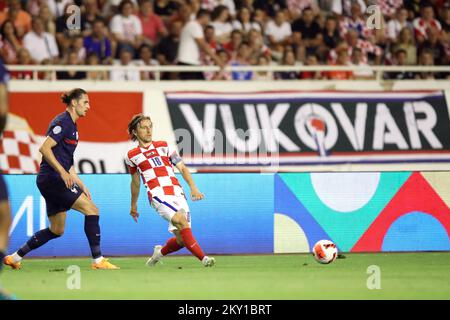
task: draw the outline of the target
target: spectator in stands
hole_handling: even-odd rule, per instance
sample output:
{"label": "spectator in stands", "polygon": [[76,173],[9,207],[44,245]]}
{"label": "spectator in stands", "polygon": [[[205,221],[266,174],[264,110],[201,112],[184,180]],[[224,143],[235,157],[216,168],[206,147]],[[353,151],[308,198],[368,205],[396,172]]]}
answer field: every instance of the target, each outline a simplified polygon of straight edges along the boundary
{"label": "spectator in stands", "polygon": [[243,35],[241,31],[236,29],[237,30],[233,30],[231,34],[231,40],[227,43],[222,46],[224,50],[226,50],[229,56],[234,56],[240,44],[243,40]]}
{"label": "spectator in stands", "polygon": [[[106,71],[88,71],[87,73],[87,77],[85,77],[89,80],[108,80],[108,76]],[[87,56],[86,60],[86,64],[90,66],[96,66],[100,64],[100,60],[95,52],[90,52]]]}
{"label": "spectator in stands", "polygon": [[261,25],[258,23],[252,20],[251,16],[251,12],[249,8],[247,7],[242,7],[239,11],[237,15],[237,17],[232,23],[233,29],[236,30],[240,30],[243,34],[247,34],[251,29],[255,29],[261,31]]}
{"label": "spectator in stands", "polygon": [[216,7],[221,5],[227,7],[231,16],[234,17],[236,14],[236,8],[235,4],[233,0],[202,0],[202,8],[208,10],[212,12]]}
{"label": "spectator in stands", "polygon": [[337,21],[335,17],[331,16],[329,16],[326,20],[324,29],[322,30],[322,34],[323,44],[327,47],[333,50],[342,39],[339,34],[339,32],[337,26]]}
{"label": "spectator in stands", "polygon": [[320,9],[318,5],[317,0],[286,0],[286,3],[288,11],[292,20],[295,20],[299,18],[304,12],[307,8],[312,10],[314,16],[319,15],[320,11]]}
{"label": "spectator in stands", "polygon": [[112,63],[112,50],[111,41],[107,38],[105,26],[103,20],[99,19],[94,22],[92,34],[84,38],[84,46],[86,50],[86,54],[95,53],[101,63]]}
{"label": "spectator in stands", "polygon": [[81,21],[83,32],[83,36],[86,37],[90,35],[91,35],[95,21],[100,19],[104,19],[100,13],[96,0],[84,0],[83,3],[83,8],[84,8],[83,12],[81,16]]}
{"label": "spectator in stands", "polygon": [[[306,8],[303,12],[302,17],[297,19],[292,23],[293,39],[294,43],[298,46],[304,46],[307,54],[316,52],[316,49],[321,45],[323,40],[322,31],[318,23],[314,21],[314,16],[313,12],[311,8]],[[332,21],[331,24],[332,27]]]}
{"label": "spectator in stands", "polygon": [[[86,72],[82,71],[71,70],[69,71],[57,71],[56,74],[58,80],[81,80],[86,79]],[[75,51],[70,51],[68,54],[66,65],[73,66],[79,65],[78,56],[77,52]]]}
{"label": "spectator in stands", "polygon": [[[137,70],[114,70],[110,72],[110,80],[115,81],[140,81],[140,72]],[[120,59],[114,62],[115,65],[125,66],[129,66],[136,65],[132,61],[134,52],[129,48],[123,46],[120,50],[119,55]]]}
{"label": "spectator in stands", "polygon": [[441,11],[440,17],[440,21],[442,28],[442,30],[446,32],[446,33],[450,33],[450,3],[447,2],[448,5]]}
{"label": "spectator in stands", "polygon": [[178,9],[178,4],[176,1],[168,0],[155,0],[154,3],[154,13],[160,17],[165,23],[168,21],[169,17],[173,15]]}
{"label": "spectator in stands", "polygon": [[413,24],[415,35],[416,40],[418,44],[423,43],[428,37],[427,30],[431,28],[437,29],[440,32],[442,29],[440,22],[434,18],[434,11],[432,3],[425,3],[421,8],[420,13],[420,17],[414,19]]}
{"label": "spectator in stands", "polygon": [[279,45],[288,45],[292,43],[292,32],[291,25],[286,20],[285,15],[283,11],[278,11],[275,16],[275,20],[270,20],[266,25],[265,32],[268,39],[271,47],[274,48]]}
{"label": "spectator in stands", "polygon": [[120,53],[123,48],[127,48],[129,52],[131,52],[133,57],[137,50],[143,43],[142,28],[141,22],[137,16],[133,14],[134,9],[133,4],[130,0],[123,0],[119,6],[119,13],[113,16],[110,23],[110,29],[114,39],[117,43],[117,49]]}
{"label": "spectator in stands", "polygon": [[[300,79],[304,80],[309,79],[313,80],[317,80],[322,78],[322,73],[317,71],[302,71],[300,74]],[[317,56],[314,54],[308,54],[305,59],[305,65],[308,66],[314,66],[319,65]]]}
{"label": "spectator in stands", "polygon": [[420,16],[420,12],[421,6],[422,5],[424,1],[422,0],[405,0],[403,1],[403,5],[408,11],[408,20],[412,20]]}
{"label": "spectator in stands", "polygon": [[[422,50],[419,56],[419,66],[433,66],[434,64],[434,57],[433,50],[428,48]],[[415,79],[426,80],[433,79],[437,79],[441,76],[437,73],[423,71],[425,72],[416,72],[414,76]]]}
{"label": "spectator in stands", "polygon": [[[258,56],[262,54],[268,57],[269,57],[273,54],[272,53],[270,49],[264,42],[262,32],[258,30],[254,29],[253,29],[249,31],[248,36],[249,41],[248,42],[250,46],[253,55],[254,55]],[[234,49],[235,53],[238,49]]]}
{"label": "spectator in stands", "polygon": [[[255,71],[257,72],[253,72],[253,75],[252,80],[259,81],[271,81],[275,78],[272,71]],[[258,58],[257,62],[257,66],[267,66],[269,65],[269,61],[267,57],[261,54]]]}
{"label": "spectator in stands", "polygon": [[211,24],[214,28],[215,33],[215,37],[218,43],[222,44],[226,43],[230,41],[230,36],[233,28],[230,22],[230,16],[228,7],[223,5],[219,5],[215,7],[211,15],[212,22]]}
{"label": "spectator in stands", "polygon": [[22,8],[26,11],[32,16],[36,16],[39,15],[39,11],[42,5],[43,6],[48,6],[47,0],[28,0],[24,2],[26,2],[26,6]]}
{"label": "spectator in stands", "polygon": [[358,32],[358,37],[365,38],[372,33],[370,29],[366,28],[366,22],[364,17],[364,13],[359,2],[351,2],[351,16],[346,16],[341,19],[339,28],[341,37],[344,39],[349,30],[354,30]]}
{"label": "spectator in stands", "polygon": [[393,44],[393,52],[397,52],[400,48],[406,51],[407,55],[406,62],[405,60],[405,65],[415,65],[417,62],[417,49],[411,29],[407,27],[405,27],[400,31],[399,36],[397,42]]}
{"label": "spectator in stands", "polygon": [[171,23],[169,35],[163,38],[160,42],[156,48],[156,55],[157,59],[161,65],[171,65],[176,64],[176,61],[181,32],[183,25],[182,21],[178,20]]}
{"label": "spectator in stands", "polygon": [[[352,56],[352,48],[360,48],[362,52],[362,61],[365,63],[369,63],[369,54],[374,60],[374,64],[379,65],[382,57],[383,51],[379,46],[373,45],[370,41],[358,38],[358,32],[352,29],[347,32],[346,37],[346,46],[348,50],[348,56]],[[332,59],[330,60],[335,61],[335,50],[331,50],[330,53]]]}
{"label": "spectator in stands", "polygon": [[85,61],[86,57],[86,49],[84,46],[84,40],[82,36],[83,35],[79,35],[73,39],[71,47],[73,52],[74,51],[77,54],[77,58],[79,63],[83,63]]}
{"label": "spectator in stands", "polygon": [[[136,64],[142,66],[155,66],[159,65],[159,62],[153,58],[152,48],[148,45],[144,43],[139,50],[139,59]],[[152,80],[156,78],[154,73],[149,71],[142,71],[140,76],[142,81],[143,80]]]}
{"label": "spectator in stands", "polygon": [[[323,73],[324,77],[330,80],[343,80],[352,79],[354,78],[353,73],[352,71],[334,70],[336,71],[326,71]],[[344,48],[341,48],[337,50],[337,58],[336,62],[331,65],[342,66],[347,66],[349,65],[349,61],[348,50]]]}
{"label": "spectator in stands", "polygon": [[[222,67],[223,66],[222,62],[211,49],[204,39],[204,35],[203,28],[209,24],[210,18],[210,14],[207,10],[201,9],[198,13],[196,19],[188,22],[182,29],[177,58],[178,60],[178,65],[193,66],[197,66],[201,65],[201,52],[203,52],[207,55],[209,55],[216,64]],[[179,77],[183,80],[204,80],[203,72],[181,72]]]}
{"label": "spectator in stands", "polygon": [[437,29],[433,28],[429,28],[427,31],[427,38],[419,47],[419,53],[426,49],[430,49],[434,56],[434,65],[443,65],[445,61],[446,53],[446,49],[440,39],[441,38],[440,33]]}
{"label": "spectator in stands", "polygon": [[[413,79],[415,75],[411,72],[407,71],[402,71],[400,72],[386,72],[384,76],[385,79],[398,80],[404,80]],[[395,56],[394,65],[399,66],[405,66],[406,64],[407,58],[407,54],[408,54],[406,50],[400,48],[395,52]]]}
{"label": "spectator in stands", "polygon": [[[275,75],[275,79],[288,80],[298,80],[299,78],[299,72],[297,71],[291,70],[293,71],[286,71],[276,72]],[[295,66],[296,64],[295,55],[293,50],[292,49],[290,50],[285,50],[284,53],[282,63],[283,66]]]}
{"label": "spectator in stands", "polygon": [[17,38],[22,39],[26,33],[30,31],[32,27],[32,20],[31,15],[22,9],[21,2],[20,0],[9,0],[8,9],[0,13],[0,26],[4,21],[8,20],[12,21],[17,31]]}
{"label": "spectator in stands", "polygon": [[140,11],[139,18],[141,22],[143,34],[146,43],[152,45],[156,45],[161,37],[164,37],[168,35],[168,31],[166,29],[162,20],[159,16],[154,13],[152,1],[148,0],[143,0],[140,4]]}
{"label": "spectator in stands", "polygon": [[57,44],[54,36],[49,33],[44,31],[44,25],[42,19],[38,17],[34,17],[32,23],[32,30],[25,35],[23,40],[23,44],[25,48],[29,51],[33,59],[39,63],[51,63],[55,64],[58,62],[59,52]]}
{"label": "spectator in stands", "polygon": [[38,15],[42,20],[44,24],[44,27],[45,31],[53,35],[57,34],[56,33],[56,27],[55,20],[48,6],[49,5],[44,4],[40,6],[40,9]]}
{"label": "spectator in stands", "polygon": [[5,64],[16,64],[17,60],[18,51],[22,48],[22,44],[17,35],[17,32],[12,21],[7,20],[1,25],[0,36],[1,34],[0,43],[0,55]]}
{"label": "spectator in stands", "polygon": [[391,42],[395,42],[398,38],[400,32],[404,27],[412,28],[412,25],[408,22],[407,17],[408,19],[408,12],[406,8],[400,7],[396,12],[395,18],[391,19],[387,24],[387,33],[388,41]]}
{"label": "spectator in stands", "polygon": [[[354,66],[363,67],[368,67],[369,65],[365,62],[363,62],[362,56],[363,58],[362,50],[359,48],[353,48],[352,53],[350,65]],[[363,80],[367,80],[374,79],[374,73],[370,69],[367,69],[363,70],[353,71],[354,78],[356,79]]]}
{"label": "spectator in stands", "polygon": [[333,0],[331,6],[331,11],[335,14],[339,16],[346,16],[348,17],[352,15],[352,4],[358,4],[360,7],[361,12],[366,12],[367,7],[365,1],[366,0]]}
{"label": "spectator in stands", "polygon": [[[231,80],[231,72],[223,70],[222,68],[219,72],[215,72],[213,78],[210,80]],[[224,50],[220,49],[216,52],[220,60],[221,59],[224,66],[229,64],[230,58],[229,54]]]}
{"label": "spectator in stands", "polygon": [[[248,66],[250,65],[249,58],[250,60],[251,50],[249,43],[244,41],[240,44],[236,57],[230,61],[230,65],[233,66]],[[232,71],[231,74],[232,80],[251,80],[253,77],[253,72],[251,71]]]}
{"label": "spectator in stands", "polygon": [[[31,57],[27,49],[23,48],[22,48],[18,50],[17,56],[18,58],[16,62],[17,65],[33,65],[36,63]],[[33,71],[29,70],[25,70],[23,71],[11,71],[10,74],[11,78],[13,79],[28,80],[33,79]]]}
{"label": "spectator in stands", "polygon": [[285,0],[255,0],[253,3],[253,7],[256,11],[258,9],[263,11],[267,16],[271,18],[275,18],[276,14],[281,11],[283,11],[287,8]]}
{"label": "spectator in stands", "polygon": [[75,3],[74,2],[73,0],[47,0],[47,3],[53,16],[57,18],[64,16],[66,12],[67,7]]}

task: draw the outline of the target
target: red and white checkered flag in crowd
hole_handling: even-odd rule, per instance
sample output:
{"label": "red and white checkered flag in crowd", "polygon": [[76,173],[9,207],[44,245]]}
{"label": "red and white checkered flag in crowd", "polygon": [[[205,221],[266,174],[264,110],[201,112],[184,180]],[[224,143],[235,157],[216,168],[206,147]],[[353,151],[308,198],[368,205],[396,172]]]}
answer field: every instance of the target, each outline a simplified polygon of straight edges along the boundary
{"label": "red and white checkered flag in crowd", "polygon": [[32,131],[25,119],[21,118],[10,113],[8,116],[8,123],[5,130],[0,138],[0,169],[1,173],[10,174],[31,174],[39,172],[39,145],[36,140]]}

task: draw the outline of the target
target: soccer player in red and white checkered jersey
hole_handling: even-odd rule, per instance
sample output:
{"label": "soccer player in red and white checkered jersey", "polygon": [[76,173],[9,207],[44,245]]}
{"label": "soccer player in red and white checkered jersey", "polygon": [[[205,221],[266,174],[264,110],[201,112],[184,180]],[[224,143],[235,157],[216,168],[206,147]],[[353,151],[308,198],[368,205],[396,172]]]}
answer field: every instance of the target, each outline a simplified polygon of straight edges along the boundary
{"label": "soccer player in red and white checkered jersey", "polygon": [[132,140],[138,142],[138,146],[128,151],[126,157],[126,162],[129,167],[132,176],[131,187],[131,207],[130,214],[136,222],[139,215],[137,208],[141,176],[145,184],[151,206],[156,210],[159,215],[169,222],[169,231],[173,233],[175,237],[170,238],[164,246],[156,245],[152,256],[147,262],[147,266],[154,266],[164,256],[185,247],[202,262],[204,266],[209,267],[215,264],[215,258],[206,256],[192,234],[189,208],[182,188],[174,174],[173,166],[176,166],[190,187],[192,201],[202,200],[204,196],[198,189],[188,169],[174,148],[168,145],[166,141],[152,141],[153,125],[150,117],[139,114],[133,117],[128,126],[128,132]]}

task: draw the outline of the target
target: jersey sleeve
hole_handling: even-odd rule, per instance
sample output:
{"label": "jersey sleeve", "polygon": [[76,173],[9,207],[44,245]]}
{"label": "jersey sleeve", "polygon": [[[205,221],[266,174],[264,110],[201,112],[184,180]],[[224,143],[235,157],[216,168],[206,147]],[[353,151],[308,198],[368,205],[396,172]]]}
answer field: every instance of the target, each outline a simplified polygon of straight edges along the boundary
{"label": "jersey sleeve", "polygon": [[57,122],[53,124],[52,123],[48,130],[47,135],[48,136],[50,137],[58,143],[59,143],[63,140],[66,135],[66,127],[63,123],[59,122]]}
{"label": "jersey sleeve", "polygon": [[176,166],[178,163],[182,161],[182,159],[178,153],[176,147],[170,144],[168,144],[168,155],[170,160],[172,164],[172,165]]}
{"label": "jersey sleeve", "polygon": [[130,174],[132,174],[136,173],[137,169],[136,165],[131,161],[128,155],[128,151],[127,154],[125,156],[125,162],[130,172]]}

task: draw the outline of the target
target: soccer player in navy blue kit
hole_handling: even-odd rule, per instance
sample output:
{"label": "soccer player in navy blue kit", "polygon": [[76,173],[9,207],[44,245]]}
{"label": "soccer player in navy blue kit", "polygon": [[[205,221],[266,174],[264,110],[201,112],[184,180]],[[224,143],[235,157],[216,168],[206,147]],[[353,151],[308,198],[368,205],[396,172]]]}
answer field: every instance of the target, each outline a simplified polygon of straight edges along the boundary
{"label": "soccer player in navy blue kit", "polygon": [[77,88],[62,95],[61,99],[66,106],[66,111],[58,115],[51,121],[46,134],[46,138],[39,150],[43,156],[36,182],[39,189],[46,202],[48,218],[50,222],[50,227],[37,232],[17,251],[3,259],[3,263],[14,269],[21,269],[21,259],[31,251],[40,247],[49,241],[63,235],[65,227],[66,213],[70,208],[85,214],[84,230],[88,240],[93,258],[92,269],[120,269],[102,256],[100,246],[100,237],[99,214],[98,209],[92,201],[89,191],[74,170],[74,162],[73,155],[78,143],[77,120],[85,116],[90,108],[89,97],[83,89]]}
{"label": "soccer player in navy blue kit", "polygon": [[[11,223],[11,217],[8,196],[7,188],[2,176],[0,174],[0,258],[2,261],[5,256],[8,244],[9,236],[9,230]],[[8,78],[8,73],[1,60],[0,61],[0,135],[2,134],[6,124],[8,109],[8,105],[7,88],[6,86]],[[11,298],[5,292],[0,291],[0,300],[5,299]],[[0,272],[3,265],[0,262]]]}

